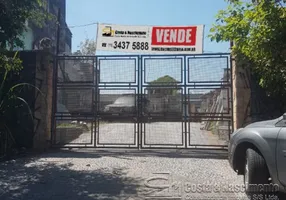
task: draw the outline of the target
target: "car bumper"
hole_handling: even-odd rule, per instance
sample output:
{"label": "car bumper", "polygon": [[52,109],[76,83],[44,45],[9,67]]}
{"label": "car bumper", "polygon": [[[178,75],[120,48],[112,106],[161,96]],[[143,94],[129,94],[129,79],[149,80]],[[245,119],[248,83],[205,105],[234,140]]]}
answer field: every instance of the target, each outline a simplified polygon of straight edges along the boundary
{"label": "car bumper", "polygon": [[234,154],[235,144],[233,143],[231,144],[229,144],[228,151],[228,160],[230,165],[233,170],[235,170],[234,167],[233,162]]}
{"label": "car bumper", "polygon": [[236,130],[232,135],[231,133],[231,135],[228,146],[228,160],[231,167],[234,171],[236,170],[234,164],[234,152],[236,148],[235,137],[235,136],[239,131],[241,129]]}

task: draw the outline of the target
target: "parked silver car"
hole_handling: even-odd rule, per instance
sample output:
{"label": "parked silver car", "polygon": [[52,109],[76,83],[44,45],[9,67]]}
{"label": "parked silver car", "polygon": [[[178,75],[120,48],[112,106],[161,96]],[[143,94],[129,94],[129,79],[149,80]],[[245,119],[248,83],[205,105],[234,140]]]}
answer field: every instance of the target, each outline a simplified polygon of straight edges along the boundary
{"label": "parked silver car", "polygon": [[231,166],[239,175],[243,175],[246,193],[252,194],[256,192],[257,193],[274,192],[278,190],[284,193],[286,192],[286,113],[282,116],[273,120],[264,121],[253,123],[243,128],[236,130],[231,136],[229,147],[229,162]]}
{"label": "parked silver car", "polygon": [[[106,105],[104,108],[103,112],[106,113],[113,113],[120,114],[129,113],[129,114],[133,113],[133,114],[137,112],[137,98],[133,95],[125,95],[118,98],[111,104]],[[149,101],[148,99],[143,97],[142,104],[142,105],[145,110],[148,105]]]}
{"label": "parked silver car", "polygon": [[111,104],[105,106],[104,111],[104,112],[113,113],[130,113],[135,112],[136,107],[135,104],[135,100],[134,96],[122,96],[117,99]]}

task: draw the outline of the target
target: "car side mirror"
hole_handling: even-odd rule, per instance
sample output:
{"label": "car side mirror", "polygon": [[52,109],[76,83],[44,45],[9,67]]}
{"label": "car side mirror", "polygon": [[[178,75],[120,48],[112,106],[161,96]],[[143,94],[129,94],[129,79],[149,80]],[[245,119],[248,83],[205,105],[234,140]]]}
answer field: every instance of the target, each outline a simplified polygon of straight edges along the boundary
{"label": "car side mirror", "polygon": [[284,113],[283,116],[283,120],[286,120],[286,113]]}

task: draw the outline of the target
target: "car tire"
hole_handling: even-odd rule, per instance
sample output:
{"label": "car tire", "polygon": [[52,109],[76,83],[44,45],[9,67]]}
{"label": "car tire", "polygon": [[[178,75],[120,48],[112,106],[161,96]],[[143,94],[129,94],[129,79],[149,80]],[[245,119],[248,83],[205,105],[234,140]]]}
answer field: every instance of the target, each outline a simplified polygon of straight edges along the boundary
{"label": "car tire", "polygon": [[244,178],[245,190],[246,194],[261,194],[264,192],[254,191],[251,185],[255,185],[256,186],[259,184],[268,184],[270,175],[265,161],[261,154],[256,151],[252,149],[247,149],[246,154],[245,166],[244,171]]}

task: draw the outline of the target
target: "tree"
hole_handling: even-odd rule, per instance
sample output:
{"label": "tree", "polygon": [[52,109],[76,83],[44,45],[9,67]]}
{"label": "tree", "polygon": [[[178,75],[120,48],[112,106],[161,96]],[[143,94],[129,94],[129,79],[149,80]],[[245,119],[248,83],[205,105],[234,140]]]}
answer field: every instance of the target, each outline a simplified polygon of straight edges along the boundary
{"label": "tree", "polygon": [[80,53],[82,55],[95,55],[96,53],[96,41],[92,39],[86,39],[80,43],[80,51],[75,53],[78,53],[76,54]]}
{"label": "tree", "polygon": [[23,43],[21,39],[21,36],[26,29],[26,22],[29,21],[34,24],[38,26],[42,26],[46,20],[51,20],[53,15],[48,14],[45,10],[46,5],[46,1],[42,0],[1,0],[0,3],[0,48],[1,52],[9,47],[12,49],[15,47],[23,47]]}
{"label": "tree", "polygon": [[241,0],[232,0],[228,2],[228,7],[224,10],[219,10],[217,17],[216,22],[211,29],[209,37],[217,42],[224,41],[229,41],[233,42],[232,52],[239,64],[247,64],[247,66],[251,67],[251,71],[258,77],[259,83],[267,92],[270,96],[277,97],[286,97],[286,69],[285,71],[286,63],[286,11],[282,1],[272,0],[255,0],[249,3]]}
{"label": "tree", "polygon": [[[85,59],[80,57],[85,56],[95,56],[96,50],[96,41],[92,39],[88,39],[88,38],[83,41],[79,44],[80,49],[73,53],[73,56],[78,56],[79,58],[80,59],[68,60],[64,62],[61,62],[59,66],[64,80],[66,81],[70,81],[69,75],[66,73],[63,65],[64,63],[71,66],[76,66],[77,69],[83,73],[86,80],[89,80],[92,74],[86,70],[86,68],[94,70],[92,59]],[[81,66],[86,66],[82,68]]]}
{"label": "tree", "polygon": [[[153,94],[170,95],[174,95],[178,93],[178,90],[173,88],[176,88],[177,84],[178,81],[172,77],[167,75],[162,77],[161,77],[149,83],[150,86],[153,86],[150,89],[150,93]],[[158,86],[160,87],[155,87]]]}
{"label": "tree", "polygon": [[[86,56],[95,56],[96,52],[96,41],[92,39],[88,39],[88,38],[83,41],[79,44],[80,49],[73,53],[73,56],[77,56],[80,58],[78,59],[77,59],[65,61],[66,65],[69,61],[70,65],[72,65],[81,68],[80,66],[85,66],[85,68],[93,69],[92,65],[93,65],[92,59],[84,59],[79,57]],[[59,66],[64,80],[66,81],[70,81],[69,75],[65,72],[63,65],[63,61]],[[87,71],[86,69],[82,71],[85,75],[85,77],[90,77],[92,73],[87,73]],[[85,79],[89,79],[91,78],[87,78]],[[87,65],[88,63],[89,65],[89,66]]]}
{"label": "tree", "polygon": [[0,65],[0,75],[2,75],[3,71],[11,71],[18,72],[21,68],[21,61],[16,57],[11,57],[7,56],[7,50],[12,50],[16,47],[23,47],[24,45],[21,37],[26,29],[26,24],[29,20],[33,24],[40,27],[44,25],[45,20],[49,21],[50,20],[54,19],[53,16],[47,13],[44,8],[46,7],[46,1],[42,0],[20,0],[22,1],[14,0],[1,0],[0,3]]}

